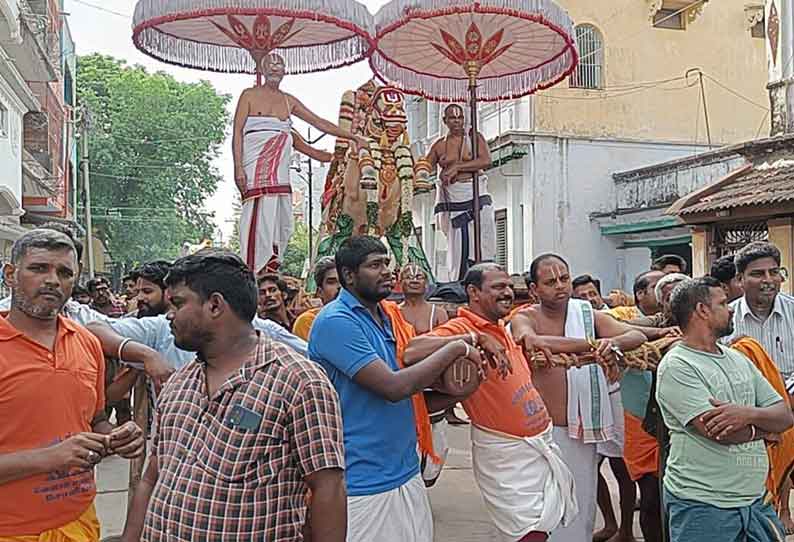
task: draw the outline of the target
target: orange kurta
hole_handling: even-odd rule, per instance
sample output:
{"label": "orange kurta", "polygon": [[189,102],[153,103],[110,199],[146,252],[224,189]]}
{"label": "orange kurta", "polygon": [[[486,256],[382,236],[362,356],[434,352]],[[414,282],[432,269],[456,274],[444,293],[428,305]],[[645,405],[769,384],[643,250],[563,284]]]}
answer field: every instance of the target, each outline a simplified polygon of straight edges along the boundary
{"label": "orange kurta", "polygon": [[[99,341],[86,329],[63,317],[58,316],[58,331],[53,351],[30,339],[11,325],[3,313],[0,317],[0,439],[0,454],[52,446],[78,433],[91,431],[91,420],[105,408],[104,388],[105,374],[104,359]],[[93,503],[96,492],[93,470],[72,469],[31,476],[0,485],[0,538],[39,534],[62,527],[80,518]]]}
{"label": "orange kurta", "polygon": [[519,437],[531,437],[541,433],[550,425],[551,419],[539,393],[533,385],[530,368],[520,346],[515,343],[502,323],[493,323],[462,307],[458,312],[458,317],[434,329],[429,335],[444,336],[465,335],[472,331],[479,333],[485,333],[496,339],[505,347],[506,353],[512,364],[513,372],[505,378],[493,374],[483,381],[475,392],[463,401],[463,407],[474,424],[480,427]]}
{"label": "orange kurta", "polygon": [[[790,429],[781,435],[781,441],[777,443],[767,443],[767,450],[770,466],[766,484],[767,489],[776,500],[779,495],[782,486],[794,467],[794,429]],[[734,342],[731,346],[749,358],[777,392],[783,397],[784,401],[789,405],[789,399],[782,376],[776,366],[763,347],[758,341],[749,337],[742,337]]]}

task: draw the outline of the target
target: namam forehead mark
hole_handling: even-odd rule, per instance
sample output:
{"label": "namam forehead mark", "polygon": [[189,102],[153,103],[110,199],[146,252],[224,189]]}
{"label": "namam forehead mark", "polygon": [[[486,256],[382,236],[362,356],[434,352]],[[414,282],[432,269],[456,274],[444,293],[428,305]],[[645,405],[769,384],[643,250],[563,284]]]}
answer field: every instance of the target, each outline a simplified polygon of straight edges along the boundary
{"label": "namam forehead mark", "polygon": [[447,106],[444,113],[445,117],[450,118],[461,118],[465,115],[462,107],[453,103],[452,105]]}
{"label": "namam forehead mark", "polygon": [[412,262],[405,265],[402,270],[400,275],[410,275],[415,276],[419,274],[424,275],[424,270],[417,264]]}
{"label": "namam forehead mark", "polygon": [[557,281],[562,282],[565,276],[569,275],[569,271],[567,267],[561,262],[557,260],[553,260],[550,265],[553,278]]}

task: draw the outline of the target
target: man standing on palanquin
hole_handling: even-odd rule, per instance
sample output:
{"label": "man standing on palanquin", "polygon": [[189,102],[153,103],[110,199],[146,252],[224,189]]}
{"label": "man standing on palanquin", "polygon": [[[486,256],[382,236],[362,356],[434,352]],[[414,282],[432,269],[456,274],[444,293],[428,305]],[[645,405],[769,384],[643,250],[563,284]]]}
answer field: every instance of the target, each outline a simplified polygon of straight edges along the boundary
{"label": "man standing on palanquin", "polygon": [[[480,218],[481,261],[492,261],[496,254],[496,237],[495,216],[492,199],[487,190],[487,178],[483,173],[492,163],[489,147],[484,137],[478,131],[477,157],[473,154],[463,108],[456,104],[449,104],[444,111],[443,120],[448,130],[447,135],[434,143],[427,157],[419,163],[434,174],[439,166],[441,170],[438,180],[435,210],[438,226],[445,233],[448,245],[447,256],[447,267],[449,271],[449,280],[462,280],[470,265],[475,263],[474,212],[475,206]],[[473,179],[476,175],[479,185],[479,201],[475,204]]]}
{"label": "man standing on palanquin", "polygon": [[274,53],[262,55],[257,61],[265,84],[247,89],[241,94],[234,120],[233,153],[235,169],[235,180],[243,201],[240,223],[241,252],[248,266],[257,274],[266,269],[276,270],[293,230],[293,220],[289,169],[293,148],[315,160],[328,163],[331,159],[330,153],[314,149],[292,130],[291,118],[293,114],[323,132],[351,140],[357,139],[351,133],[316,115],[294,97],[280,90],[279,86],[285,74],[285,64],[282,57]]}

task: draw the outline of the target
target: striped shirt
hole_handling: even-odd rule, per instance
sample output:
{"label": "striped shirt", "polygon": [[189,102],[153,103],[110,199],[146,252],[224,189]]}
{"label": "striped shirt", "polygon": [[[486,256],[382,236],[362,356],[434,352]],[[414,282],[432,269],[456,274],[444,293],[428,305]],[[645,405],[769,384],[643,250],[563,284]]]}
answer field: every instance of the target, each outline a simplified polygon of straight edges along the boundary
{"label": "striped shirt", "polygon": [[734,333],[723,340],[726,345],[743,336],[748,336],[760,342],[766,351],[773,360],[784,377],[794,376],[794,297],[779,293],[775,299],[772,311],[767,319],[763,321],[754,315],[750,309],[745,297],[736,300],[730,305],[734,310]]}
{"label": "striped shirt", "polygon": [[342,423],[337,395],[321,367],[262,335],[256,353],[211,396],[207,396],[205,364],[197,360],[177,371],[169,380],[158,399],[153,453],[158,463],[158,477],[147,511],[142,540],[147,542],[208,541],[246,541],[289,542],[300,540],[306,517],[306,476],[321,470],[344,468]]}

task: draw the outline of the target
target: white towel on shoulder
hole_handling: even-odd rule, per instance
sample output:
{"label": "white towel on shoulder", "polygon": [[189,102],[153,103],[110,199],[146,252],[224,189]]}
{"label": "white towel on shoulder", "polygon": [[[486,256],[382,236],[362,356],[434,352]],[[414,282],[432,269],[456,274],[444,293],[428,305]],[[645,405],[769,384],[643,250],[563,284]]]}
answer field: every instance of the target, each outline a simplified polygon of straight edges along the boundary
{"label": "white towel on shoulder", "polygon": [[[567,416],[569,436],[581,440],[585,443],[605,442],[616,438],[614,421],[612,411],[607,380],[601,367],[597,363],[579,368],[572,368],[567,370],[568,395]],[[569,299],[564,335],[569,338],[595,339],[594,311],[588,302],[576,299]]]}

